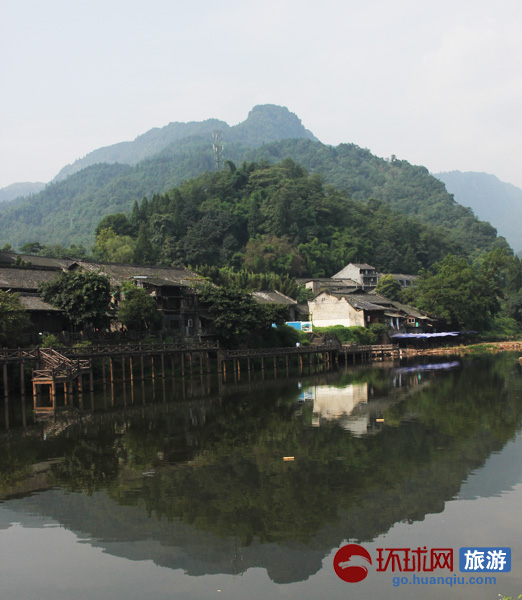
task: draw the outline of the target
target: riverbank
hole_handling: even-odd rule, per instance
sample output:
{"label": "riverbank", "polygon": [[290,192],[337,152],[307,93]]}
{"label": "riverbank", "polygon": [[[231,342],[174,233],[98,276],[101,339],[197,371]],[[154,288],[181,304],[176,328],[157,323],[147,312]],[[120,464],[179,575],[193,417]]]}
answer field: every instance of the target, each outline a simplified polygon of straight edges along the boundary
{"label": "riverbank", "polygon": [[404,348],[400,350],[401,357],[429,355],[463,355],[474,354],[484,352],[488,352],[495,353],[509,351],[517,351],[522,352],[522,341],[507,341],[503,342],[486,342],[477,344],[446,347],[428,348]]}

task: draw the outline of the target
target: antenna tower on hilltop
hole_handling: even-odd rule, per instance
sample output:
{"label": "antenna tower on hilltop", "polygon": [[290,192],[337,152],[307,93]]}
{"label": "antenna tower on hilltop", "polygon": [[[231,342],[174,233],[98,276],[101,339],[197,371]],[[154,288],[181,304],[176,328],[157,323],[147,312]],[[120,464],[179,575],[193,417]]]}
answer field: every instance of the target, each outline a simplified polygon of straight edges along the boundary
{"label": "antenna tower on hilltop", "polygon": [[213,144],[213,148],[215,156],[214,158],[215,162],[216,171],[222,170],[223,164],[223,152],[224,148],[223,139],[223,130],[213,130],[212,133]]}

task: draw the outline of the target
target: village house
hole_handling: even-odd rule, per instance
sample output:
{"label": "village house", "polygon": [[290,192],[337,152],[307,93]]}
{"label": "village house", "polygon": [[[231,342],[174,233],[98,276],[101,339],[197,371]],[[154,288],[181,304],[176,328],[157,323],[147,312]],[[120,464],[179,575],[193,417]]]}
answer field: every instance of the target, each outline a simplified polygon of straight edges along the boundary
{"label": "village house", "polygon": [[[66,328],[66,318],[63,311],[43,301],[38,292],[39,286],[56,278],[62,271],[64,265],[53,259],[37,260],[35,265],[29,263],[29,259],[34,257],[25,256],[18,259],[18,265],[16,257],[21,256],[10,253],[0,252],[0,291],[18,293],[22,305],[30,318],[31,324],[28,333],[31,342],[39,341],[40,333],[60,333]],[[28,265],[23,268],[20,264]]]}
{"label": "village house", "polygon": [[343,278],[334,279],[332,278],[298,278],[296,282],[310,290],[314,293],[318,293],[322,291],[336,291],[340,290],[352,292],[363,289],[362,284],[359,283],[351,279]]}
{"label": "village house", "polygon": [[164,319],[164,329],[187,336],[202,336],[211,328],[204,307],[199,306],[195,286],[201,279],[198,275],[186,269],[94,262],[81,260],[48,258],[28,255],[0,252],[0,290],[20,293],[21,302],[26,308],[33,324],[32,329],[33,334],[42,332],[57,333],[65,330],[66,322],[62,311],[42,301],[38,291],[40,286],[57,278],[62,272],[78,270],[105,275],[109,280],[112,288],[116,290],[113,301],[116,305],[118,301],[118,290],[126,281],[134,281],[138,287],[145,288],[156,301],[158,309],[162,311]]}
{"label": "village house", "polygon": [[353,281],[364,289],[374,289],[377,285],[379,276],[378,275],[375,268],[367,264],[362,264],[350,263],[337,273],[332,276],[332,279],[337,280],[344,279],[348,279]]}
{"label": "village house", "polygon": [[367,327],[374,323],[385,324],[391,332],[415,332],[419,333],[432,330],[433,320],[415,308],[383,297],[374,292],[368,293],[349,293],[342,291],[334,291],[332,292],[322,292],[309,303],[310,318],[314,327],[326,327],[340,325],[348,327],[355,326],[362,326]]}
{"label": "village house", "polygon": [[337,325],[341,325],[346,327],[359,326],[367,327],[373,323],[381,323],[385,322],[385,316],[386,308],[377,304],[371,300],[368,294],[354,293],[352,294],[340,291],[333,291],[331,292],[322,292],[312,300],[309,300],[309,315],[314,327],[328,327]]}
{"label": "village house", "polygon": [[120,289],[124,282],[132,281],[139,287],[144,289],[156,300],[157,308],[163,312],[163,328],[168,331],[176,332],[188,337],[205,335],[209,329],[209,324],[206,310],[199,305],[195,288],[196,284],[202,281],[197,274],[186,269],[175,268],[82,261],[78,261],[74,268],[90,272],[100,273],[108,277],[112,288],[116,290]]}

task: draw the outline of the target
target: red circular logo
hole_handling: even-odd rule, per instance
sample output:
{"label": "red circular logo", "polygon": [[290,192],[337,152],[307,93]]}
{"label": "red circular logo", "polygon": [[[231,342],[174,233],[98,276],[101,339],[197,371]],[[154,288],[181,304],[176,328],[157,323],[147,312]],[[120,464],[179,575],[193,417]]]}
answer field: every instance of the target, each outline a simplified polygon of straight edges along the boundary
{"label": "red circular logo", "polygon": [[359,545],[355,544],[347,544],[338,550],[334,558],[333,563],[334,569],[338,577],[347,582],[355,583],[364,580],[368,574],[368,570],[364,563],[372,564],[371,556],[366,549]]}

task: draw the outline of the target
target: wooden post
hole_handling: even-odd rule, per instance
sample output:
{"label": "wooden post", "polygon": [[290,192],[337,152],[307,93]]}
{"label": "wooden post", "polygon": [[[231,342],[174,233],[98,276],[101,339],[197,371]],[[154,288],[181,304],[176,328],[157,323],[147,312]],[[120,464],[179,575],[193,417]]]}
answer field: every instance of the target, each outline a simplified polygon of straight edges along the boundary
{"label": "wooden post", "polygon": [[192,380],[193,372],[193,365],[192,356],[192,352],[189,352],[189,366],[190,376]]}
{"label": "wooden post", "polygon": [[277,359],[275,355],[273,357],[274,376],[275,378],[277,375]]}
{"label": "wooden post", "polygon": [[3,363],[3,372],[4,394],[4,399],[5,429],[9,431],[9,405],[8,380],[7,363]]}
{"label": "wooden post", "polygon": [[123,396],[124,406],[126,409],[127,405],[126,384],[126,380],[125,361],[125,355],[122,355],[122,360],[121,358],[122,366],[122,371],[123,391]]}
{"label": "wooden post", "polygon": [[57,410],[56,409],[56,385],[54,373],[54,368],[52,372],[51,394],[51,402],[53,411]]}
{"label": "wooden post", "polygon": [[25,430],[27,426],[26,420],[25,401],[25,376],[24,361],[22,360],[20,367],[21,391],[21,403],[22,425]]}
{"label": "wooden post", "polygon": [[109,359],[110,369],[110,373],[111,393],[111,404],[113,408],[115,404],[114,387],[114,375],[113,364],[113,360],[112,355]]}
{"label": "wooden post", "polygon": [[181,355],[181,373],[183,379],[185,376],[185,354],[182,350]]}
{"label": "wooden post", "polygon": [[131,385],[131,403],[134,404],[134,386],[133,365],[133,359],[131,354],[129,357],[130,383]]}
{"label": "wooden post", "polygon": [[[83,408],[83,375],[80,373],[78,376],[78,398],[79,406],[82,410]],[[73,386],[73,383],[71,380],[71,390]],[[70,399],[72,405],[72,396]]]}
{"label": "wooden post", "polygon": [[94,410],[94,385],[93,376],[92,363],[89,372],[89,390],[90,396],[91,410]]}
{"label": "wooden post", "polygon": [[161,372],[162,372],[161,376],[164,382],[165,378],[165,365],[164,356],[164,352],[162,352],[161,355]]}

